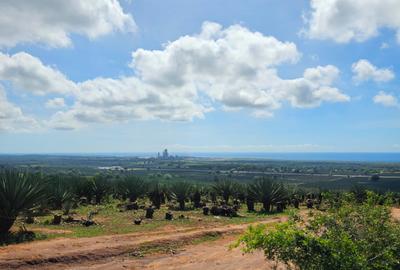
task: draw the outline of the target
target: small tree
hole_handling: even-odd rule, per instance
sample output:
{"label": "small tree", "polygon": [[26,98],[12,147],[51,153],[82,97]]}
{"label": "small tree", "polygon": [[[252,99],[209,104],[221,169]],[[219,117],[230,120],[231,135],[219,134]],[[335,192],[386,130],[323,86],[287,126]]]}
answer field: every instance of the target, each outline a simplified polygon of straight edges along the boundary
{"label": "small tree", "polygon": [[391,218],[389,207],[376,204],[381,200],[376,194],[369,193],[367,202],[360,204],[353,200],[344,201],[339,208],[332,208],[325,212],[321,212],[312,216],[305,222],[296,215],[292,215],[289,222],[277,225],[276,229],[268,232],[265,226],[251,227],[239,240],[235,246],[244,245],[244,251],[248,252],[260,248],[268,259],[279,261],[291,266],[291,269],[310,270],[322,270],[339,269],[348,270],[399,269],[400,261],[400,225]]}
{"label": "small tree", "polygon": [[374,182],[378,182],[380,180],[380,176],[377,174],[373,174],[375,175],[370,176],[370,181]]}

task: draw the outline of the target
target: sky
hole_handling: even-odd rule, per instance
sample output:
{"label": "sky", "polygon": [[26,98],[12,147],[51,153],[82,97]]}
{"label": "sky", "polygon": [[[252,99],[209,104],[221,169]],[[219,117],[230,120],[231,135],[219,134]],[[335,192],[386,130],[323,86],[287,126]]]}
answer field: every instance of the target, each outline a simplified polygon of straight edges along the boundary
{"label": "sky", "polygon": [[0,2],[0,138],[0,153],[101,153],[156,152],[166,148],[173,152],[400,152],[400,18],[400,2],[391,0],[189,0],[76,0],[56,1],[34,0],[5,0]]}

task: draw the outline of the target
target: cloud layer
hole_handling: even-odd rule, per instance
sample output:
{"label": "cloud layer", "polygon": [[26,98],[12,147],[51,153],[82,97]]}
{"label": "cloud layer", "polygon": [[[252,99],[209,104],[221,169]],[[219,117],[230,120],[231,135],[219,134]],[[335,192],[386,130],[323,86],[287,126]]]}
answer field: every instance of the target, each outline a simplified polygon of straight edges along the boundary
{"label": "cloud layer", "polygon": [[86,0],[50,1],[32,0],[28,1],[20,0],[4,0],[0,2],[1,17],[0,15],[0,47],[12,47],[18,44],[25,43],[38,43],[52,47],[65,47],[71,45],[70,34],[77,34],[84,35],[91,39],[104,35],[116,30],[121,31],[134,31],[136,28],[135,23],[131,15],[124,13],[118,1],[116,0]]}
{"label": "cloud layer", "polygon": [[330,39],[340,43],[345,43],[351,41],[364,41],[379,34],[380,28],[388,28],[396,31],[398,41],[400,41],[400,1],[394,0],[311,0],[311,13],[308,19],[308,28],[307,33],[311,38],[322,39]]}
{"label": "cloud layer", "polygon": [[372,80],[376,82],[386,82],[391,80],[394,79],[395,75],[393,71],[387,68],[378,68],[370,63],[368,60],[362,59],[352,65],[352,71],[354,74],[353,79],[357,82],[359,83],[365,81]]}
{"label": "cloud layer", "polygon": [[14,104],[8,101],[6,93],[0,85],[0,131],[16,132],[25,131],[29,131],[38,128],[39,125],[37,121],[33,118],[24,114],[20,108]]}
{"label": "cloud layer", "polygon": [[377,95],[373,97],[373,99],[374,103],[384,105],[382,106],[389,107],[399,107],[400,109],[400,104],[398,100],[394,95],[387,93],[383,91],[380,91]]}
{"label": "cloud layer", "polygon": [[50,93],[54,93],[65,94],[72,93],[77,91],[75,83],[67,79],[66,76],[59,71],[49,66],[44,65],[39,59],[25,52],[20,52],[13,55],[2,54],[0,51],[0,80],[12,82],[14,88],[30,92],[38,95],[42,95]]}
{"label": "cloud layer", "polygon": [[[0,54],[0,79],[10,81],[14,87],[37,94],[53,93],[72,96],[74,101],[72,105],[57,112],[47,123],[51,127],[59,129],[70,129],[82,127],[90,123],[103,123],[125,121],[136,119],[156,119],[172,121],[190,121],[196,118],[203,118],[206,113],[221,107],[227,110],[250,110],[251,114],[257,117],[272,117],[274,111],[286,104],[300,108],[308,108],[320,106],[322,102],[349,102],[349,97],[333,86],[340,72],[336,67],[329,65],[306,69],[302,77],[293,79],[284,79],[279,76],[277,68],[281,65],[296,63],[301,56],[294,43],[280,41],[273,37],[254,32],[240,25],[235,25],[225,28],[218,24],[205,21],[199,34],[183,36],[167,44],[160,50],[151,50],[139,49],[132,53],[132,66],[135,76],[115,78],[98,78],[78,83],[73,82],[55,68],[46,66],[38,59],[26,53],[19,53],[11,56]],[[60,97],[47,102],[48,107],[64,107]]]}

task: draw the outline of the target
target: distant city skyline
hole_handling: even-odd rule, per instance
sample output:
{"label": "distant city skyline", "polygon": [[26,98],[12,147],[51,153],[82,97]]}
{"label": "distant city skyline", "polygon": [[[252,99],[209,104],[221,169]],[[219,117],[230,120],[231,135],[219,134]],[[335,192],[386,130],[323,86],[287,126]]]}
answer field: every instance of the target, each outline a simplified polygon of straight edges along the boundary
{"label": "distant city skyline", "polygon": [[323,0],[241,1],[219,0],[166,1],[154,0],[86,0],[84,6],[80,0],[61,1],[7,1],[1,1],[0,36],[0,153],[120,153],[139,152],[156,153],[167,148],[171,153],[210,152],[400,152],[400,89],[399,85],[400,57],[400,2],[385,0],[379,1]]}

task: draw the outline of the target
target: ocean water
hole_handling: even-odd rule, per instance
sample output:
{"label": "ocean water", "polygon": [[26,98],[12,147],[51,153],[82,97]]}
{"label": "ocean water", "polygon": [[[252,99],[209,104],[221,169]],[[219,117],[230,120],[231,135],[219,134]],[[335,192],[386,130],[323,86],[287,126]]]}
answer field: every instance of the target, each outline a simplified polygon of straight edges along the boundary
{"label": "ocean water", "polygon": [[222,158],[254,158],[276,160],[310,161],[335,161],[342,162],[340,161],[363,162],[400,162],[400,153],[331,153],[298,153],[300,152],[292,153],[259,153],[261,152],[253,153],[226,153],[177,153],[178,155],[199,157]]}

